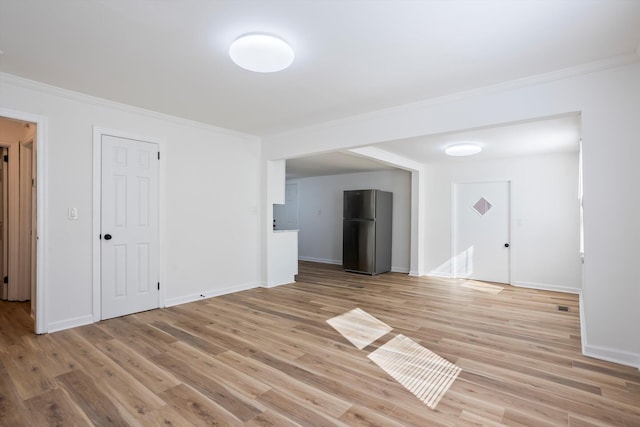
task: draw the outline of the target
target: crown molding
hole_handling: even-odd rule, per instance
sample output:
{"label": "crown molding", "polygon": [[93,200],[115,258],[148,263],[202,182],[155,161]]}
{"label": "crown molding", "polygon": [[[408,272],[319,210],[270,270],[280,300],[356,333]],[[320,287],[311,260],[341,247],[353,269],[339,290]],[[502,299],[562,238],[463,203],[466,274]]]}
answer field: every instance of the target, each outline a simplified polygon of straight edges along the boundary
{"label": "crown molding", "polygon": [[55,86],[45,83],[2,72],[0,72],[0,83],[5,83],[20,87],[25,89],[32,90],[67,99],[92,105],[145,116],[150,118],[172,123],[178,125],[196,128],[241,138],[250,141],[260,141],[260,136],[245,133],[200,122],[150,110],[121,103]]}
{"label": "crown molding", "polygon": [[0,81],[44,93],[94,105],[146,116],[150,118],[171,122],[178,125],[193,127],[254,141],[269,140],[301,132],[316,131],[381,118],[388,115],[410,111],[481,96],[493,94],[560,80],[614,68],[625,66],[640,61],[640,42],[635,52],[567,68],[478,88],[427,99],[329,121],[272,134],[260,135],[253,135],[192,120],[112,101],[6,73],[0,71]]}
{"label": "crown molding", "polygon": [[640,62],[640,43],[636,52],[617,56],[576,66],[491,85],[431,98],[419,101],[387,108],[312,125],[293,129],[278,133],[263,136],[263,140],[276,139],[301,132],[319,131],[335,127],[353,124],[382,118],[386,116],[404,112],[413,111],[444,104],[482,96],[490,95],[561,80],[569,78],[620,67],[638,62]]}

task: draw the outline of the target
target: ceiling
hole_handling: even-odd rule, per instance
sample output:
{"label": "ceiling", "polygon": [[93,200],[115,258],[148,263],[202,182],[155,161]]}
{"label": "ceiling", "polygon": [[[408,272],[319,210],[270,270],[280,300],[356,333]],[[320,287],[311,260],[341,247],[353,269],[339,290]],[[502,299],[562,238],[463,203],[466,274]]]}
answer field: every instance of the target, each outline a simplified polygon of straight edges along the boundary
{"label": "ceiling", "polygon": [[[261,136],[434,97],[616,57],[637,54],[640,38],[640,0],[437,1],[367,0],[323,1],[319,0],[0,0],[0,71],[98,97]],[[274,32],[289,42],[297,54],[292,68],[273,74],[251,73],[232,64],[226,49],[236,37],[249,32]],[[403,150],[396,141],[387,147]]]}
{"label": "ceiling", "polygon": [[[511,124],[501,126],[477,129],[460,132],[420,137],[386,142],[375,146],[423,163],[450,163],[536,155],[567,152],[578,152],[580,137],[580,116],[576,114],[564,116]],[[444,154],[444,150],[450,145],[468,142],[479,145],[483,151],[476,155],[468,157],[452,157]]]}
{"label": "ceiling", "polygon": [[[106,99],[260,136],[265,136],[341,118],[544,73],[622,57],[640,55],[640,0],[447,0],[341,0],[0,0],[0,71]],[[427,136],[377,144],[381,148],[424,163],[453,162],[577,150],[580,130],[578,115],[451,134]],[[289,42],[297,54],[292,66],[282,72],[266,74],[254,73],[238,67],[229,59],[228,46],[240,35],[252,32],[266,32],[278,35]],[[288,178],[391,169],[386,165],[341,151],[286,161]],[[448,144],[469,140],[477,141],[485,150],[470,159],[450,158],[441,153]]]}
{"label": "ceiling", "polygon": [[[496,159],[570,152],[578,153],[580,138],[580,116],[576,114],[564,116],[459,132],[419,137],[392,141],[376,144],[375,147],[391,152],[424,164],[447,164]],[[287,160],[287,179],[395,169],[394,167],[352,154],[347,151],[329,153]],[[469,157],[454,157],[448,156],[443,152],[448,146],[465,142],[471,142],[482,147],[482,153]]]}
{"label": "ceiling", "polygon": [[286,179],[292,179],[330,175],[337,175],[351,173],[366,172],[395,169],[394,167],[366,158],[343,152],[332,152],[286,160]]}

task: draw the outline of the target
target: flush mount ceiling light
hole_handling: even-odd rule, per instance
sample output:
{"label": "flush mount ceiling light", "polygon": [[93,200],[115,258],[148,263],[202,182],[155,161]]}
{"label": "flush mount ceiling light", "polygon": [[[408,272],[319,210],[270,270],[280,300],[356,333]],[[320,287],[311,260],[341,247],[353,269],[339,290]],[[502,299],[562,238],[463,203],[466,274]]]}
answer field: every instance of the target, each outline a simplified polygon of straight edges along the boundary
{"label": "flush mount ceiling light", "polygon": [[229,49],[229,54],[234,63],[243,68],[251,71],[263,73],[268,73],[280,71],[290,66],[294,59],[294,53],[292,48],[283,40],[277,37],[266,34],[248,34],[240,37],[233,42]]}
{"label": "flush mount ceiling light", "polygon": [[450,146],[445,149],[445,154],[452,156],[468,156],[476,154],[482,151],[482,149],[479,145],[471,143],[462,143],[456,144]]}

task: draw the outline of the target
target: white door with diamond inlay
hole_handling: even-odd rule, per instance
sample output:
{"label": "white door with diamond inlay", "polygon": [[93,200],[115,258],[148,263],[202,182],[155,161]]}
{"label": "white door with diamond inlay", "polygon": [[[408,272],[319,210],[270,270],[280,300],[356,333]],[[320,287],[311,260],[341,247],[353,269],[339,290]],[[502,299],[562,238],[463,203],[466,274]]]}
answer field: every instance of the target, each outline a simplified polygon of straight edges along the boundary
{"label": "white door with diamond inlay", "polygon": [[506,181],[496,182],[464,183],[456,183],[453,188],[454,195],[453,266],[454,277],[501,283],[510,283],[510,182]]}
{"label": "white door with diamond inlay", "polygon": [[159,307],[159,256],[158,249],[159,235],[158,212],[159,164],[158,155],[159,149],[158,144],[106,135],[102,135],[101,143],[102,147],[101,180],[101,318],[106,319]]}

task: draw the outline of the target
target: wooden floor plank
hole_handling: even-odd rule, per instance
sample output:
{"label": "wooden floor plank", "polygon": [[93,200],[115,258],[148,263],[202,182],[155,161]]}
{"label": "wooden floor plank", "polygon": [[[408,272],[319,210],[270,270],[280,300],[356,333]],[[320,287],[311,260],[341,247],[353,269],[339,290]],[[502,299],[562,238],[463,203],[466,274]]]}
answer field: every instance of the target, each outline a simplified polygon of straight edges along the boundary
{"label": "wooden floor plank", "polygon": [[271,386],[254,377],[232,368],[228,365],[215,358],[215,354],[207,354],[182,342],[178,342],[172,344],[166,348],[166,354],[175,357],[215,383],[222,384],[245,398],[245,400],[253,400],[263,393],[271,389]]}
{"label": "wooden floor plank", "polygon": [[20,397],[16,388],[14,382],[5,368],[1,358],[0,361],[0,426],[11,426],[28,425],[29,423],[24,402]]}
{"label": "wooden floor plank", "polygon": [[273,410],[286,415],[290,419],[300,424],[319,427],[342,426],[346,425],[321,413],[313,408],[303,404],[303,402],[290,395],[286,394],[275,389],[273,389],[260,396],[259,401]]}
{"label": "wooden floor plank", "polygon": [[169,403],[169,399],[166,399],[167,404],[161,408],[149,412],[146,416],[146,420],[144,425],[170,427],[178,427],[195,425],[198,423],[187,420],[188,416],[184,415],[187,410],[187,408],[178,402],[176,403],[177,409]]}
{"label": "wooden floor plank", "polygon": [[38,353],[33,350],[30,346],[25,344],[24,341],[13,345],[6,349],[4,357],[5,367],[7,371],[13,380],[19,395],[24,400],[49,391],[56,387],[53,377],[49,376],[47,370],[45,369],[46,361],[38,357]]}
{"label": "wooden floor plank", "polygon": [[155,321],[150,324],[152,326],[163,331],[168,334],[173,336],[178,340],[209,354],[218,354],[227,350],[224,347],[202,338],[195,336],[184,330],[170,325],[163,321]]}
{"label": "wooden floor plank", "polygon": [[57,377],[57,381],[71,397],[93,424],[98,425],[128,426],[129,424],[120,412],[118,408],[110,398],[100,390],[103,388],[93,380],[86,372],[79,371],[72,371]]}
{"label": "wooden floor plank", "polygon": [[282,415],[278,412],[268,409],[251,420],[244,424],[248,427],[299,427],[302,425],[297,423]]}
{"label": "wooden floor plank", "polygon": [[143,420],[147,413],[165,404],[157,395],[142,384],[110,358],[83,337],[80,328],[61,332],[67,339],[69,353],[78,353],[78,364],[84,368],[83,372],[90,372],[93,382],[100,385],[101,391],[113,401],[119,409],[124,417],[130,417],[134,419]]}
{"label": "wooden floor plank", "polygon": [[[346,273],[338,266],[301,262],[296,283],[272,288],[258,288],[178,306],[139,313],[42,336],[34,336],[29,304],[0,301],[0,426],[79,425],[120,425],[320,426],[324,425],[409,426],[570,426],[575,427],[640,426],[640,371],[635,368],[581,356],[579,303],[577,295],[504,286],[500,292],[485,292],[482,283],[467,287],[464,280],[418,277],[390,273],[374,276]],[[376,365],[366,356],[400,333],[459,367],[463,369],[433,411]],[[358,307],[391,327],[391,331],[360,351],[326,321]],[[567,306],[569,311],[558,311],[558,306]]]}
{"label": "wooden floor plank", "polygon": [[57,388],[24,401],[32,417],[32,425],[67,426],[72,426],[89,425],[91,421],[84,412],[79,409],[61,388]]}
{"label": "wooden floor plank", "polygon": [[154,355],[152,360],[159,365],[172,372],[185,383],[189,384],[193,388],[208,399],[227,410],[231,414],[240,420],[245,421],[250,420],[262,411],[259,406],[241,398],[228,387],[210,380],[204,376],[197,370],[189,366],[182,360],[168,354]]}
{"label": "wooden floor plank", "polygon": [[272,389],[276,390],[285,395],[294,395],[296,399],[315,409],[315,411],[338,417],[350,407],[350,403],[340,398],[315,387],[293,377],[288,373],[284,373],[276,367],[259,361],[236,354],[231,351],[217,357],[228,365],[260,380],[271,385]]}
{"label": "wooden floor plank", "polygon": [[370,427],[382,426],[397,427],[401,427],[404,425],[400,423],[380,414],[370,411],[365,407],[358,405],[354,405],[351,409],[341,416],[340,420],[351,426]]}
{"label": "wooden floor plank", "polygon": [[183,384],[181,384],[162,393],[160,397],[164,400],[192,426],[242,426],[243,422],[232,415],[221,407],[215,402],[191,388]]}
{"label": "wooden floor plank", "polygon": [[96,343],[96,347],[144,386],[150,390],[157,394],[180,383],[172,374],[159,367],[146,357],[137,353],[118,340],[112,339],[112,340]]}
{"label": "wooden floor plank", "polygon": [[51,334],[35,335],[25,335],[23,341],[28,342],[31,351],[37,354],[38,358],[42,360],[43,366],[48,375],[55,377],[64,373],[69,372],[78,368],[77,362],[76,358],[60,347],[58,340]]}

